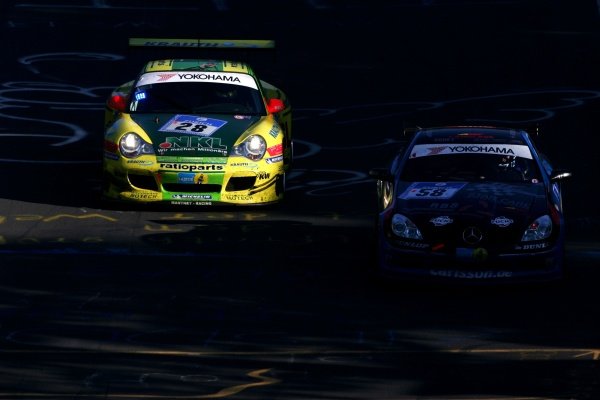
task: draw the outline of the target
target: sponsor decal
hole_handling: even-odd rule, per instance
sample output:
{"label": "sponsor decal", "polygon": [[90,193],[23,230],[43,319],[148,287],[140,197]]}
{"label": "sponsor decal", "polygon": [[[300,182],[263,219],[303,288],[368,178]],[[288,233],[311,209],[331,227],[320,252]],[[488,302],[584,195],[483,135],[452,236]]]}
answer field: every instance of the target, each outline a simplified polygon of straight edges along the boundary
{"label": "sponsor decal", "polygon": [[509,271],[471,271],[449,270],[429,270],[430,275],[443,277],[465,279],[487,279],[504,278],[508,278],[512,277],[513,272]]}
{"label": "sponsor decal", "polygon": [[157,159],[159,162],[170,163],[184,163],[188,164],[192,163],[211,164],[226,164],[228,158],[220,157],[199,157],[177,156],[158,156]]}
{"label": "sponsor decal", "polygon": [[254,89],[258,90],[258,87],[253,77],[245,73],[231,72],[203,71],[201,72],[179,72],[175,73],[155,72],[149,72],[140,77],[137,86],[141,86],[151,84],[161,83],[179,82],[183,81],[190,82],[212,82],[245,86]]}
{"label": "sponsor decal", "polygon": [[204,69],[212,69],[216,68],[217,64],[213,62],[204,62],[206,63],[201,63],[199,66],[199,68]]}
{"label": "sponsor decal", "polygon": [[222,197],[224,197],[224,199],[232,201],[250,201],[254,198],[250,195],[234,194],[226,194]]}
{"label": "sponsor decal", "polygon": [[542,242],[544,243],[539,243],[527,244],[520,246],[519,245],[515,246],[515,249],[520,250],[536,250],[548,248],[551,245],[547,242]]}
{"label": "sponsor decal", "polygon": [[430,152],[426,155],[436,155],[442,153],[447,147],[448,146],[443,146],[441,147],[428,147],[426,150]]}
{"label": "sponsor decal", "polygon": [[264,171],[260,171],[255,175],[257,175],[257,179],[262,180],[269,179],[270,177],[270,173]]}
{"label": "sponsor decal", "polygon": [[445,202],[434,202],[430,203],[429,208],[436,209],[456,209],[459,207],[459,203],[455,202],[451,203]]}
{"label": "sponsor decal", "polygon": [[154,164],[154,162],[149,160],[131,160],[129,159],[125,162],[128,164],[136,164],[138,165],[149,166]]}
{"label": "sponsor decal", "polygon": [[462,248],[458,247],[460,248],[456,248],[456,256],[461,259],[472,259],[478,262],[485,261],[488,257],[488,251],[484,248]]}
{"label": "sponsor decal", "polygon": [[267,148],[267,152],[268,152],[270,156],[276,156],[282,154],[283,145],[281,143],[274,146]]}
{"label": "sponsor decal", "polygon": [[246,162],[232,162],[230,165],[233,167],[244,167],[251,168],[255,168],[258,166],[254,163]]}
{"label": "sponsor decal", "polygon": [[464,182],[415,182],[408,187],[399,197],[401,199],[448,199],[452,197],[468,183]]}
{"label": "sponsor decal", "polygon": [[511,219],[503,216],[499,216],[489,221],[492,222],[490,223],[499,227],[507,227],[513,223],[514,221]]}
{"label": "sponsor decal", "polygon": [[465,154],[469,153],[480,154],[509,155],[532,159],[532,156],[529,148],[525,145],[499,144],[449,144],[444,146],[428,144],[420,144],[413,147],[410,158],[424,157],[429,156],[452,154]]}
{"label": "sponsor decal", "polygon": [[473,250],[473,252],[472,257],[477,261],[483,261],[487,259],[488,257],[488,251],[484,248],[477,248]]}
{"label": "sponsor decal", "polygon": [[555,197],[560,198],[560,188],[559,184],[555,183],[552,186],[552,191],[555,196]]}
{"label": "sponsor decal", "polygon": [[180,200],[178,199],[185,200],[211,200],[212,196],[208,194],[176,194],[172,195],[172,200]]}
{"label": "sponsor decal", "polygon": [[429,245],[425,243],[412,242],[404,241],[396,241],[397,245],[405,247],[421,249],[424,249],[429,247]]}
{"label": "sponsor decal", "polygon": [[147,192],[131,192],[133,193],[129,193],[128,197],[132,199],[143,200],[153,200],[160,199],[161,197],[161,193]]}
{"label": "sponsor decal", "polygon": [[276,163],[281,162],[283,161],[283,157],[281,154],[280,156],[272,157],[273,158],[268,158],[265,160],[267,164],[272,164]]}
{"label": "sponsor decal", "polygon": [[162,163],[158,165],[161,169],[170,170],[194,171],[222,171],[225,167],[222,165],[204,165],[188,164],[166,163]]}
{"label": "sponsor decal", "polygon": [[474,199],[484,201],[492,202],[496,201],[500,205],[517,209],[529,209],[529,203],[527,202],[518,200],[518,199],[506,197],[498,197],[493,194],[481,192],[473,192],[465,196],[469,199]]}
{"label": "sponsor decal", "polygon": [[192,135],[205,136],[209,136],[225,125],[226,121],[198,116],[188,115],[176,115],[158,130],[162,132],[183,133]]}
{"label": "sponsor decal", "polygon": [[176,75],[175,73],[161,73],[157,74],[158,77],[157,82],[162,82],[167,81]]}
{"label": "sponsor decal", "polygon": [[[179,39],[163,38],[159,39],[151,38],[129,38],[129,46],[156,47],[194,47],[203,48],[207,47],[214,48],[274,48],[274,40],[250,40],[242,39],[238,40],[222,39]],[[236,65],[235,63],[231,62],[231,65]]]}
{"label": "sponsor decal", "polygon": [[208,175],[204,174],[196,174],[194,178],[194,184],[204,184],[208,183]]}
{"label": "sponsor decal", "polygon": [[227,146],[221,144],[220,138],[192,136],[184,136],[182,137],[166,137],[164,142],[160,143],[158,150],[159,152],[174,151],[193,151],[200,150],[210,152],[217,152],[226,155],[227,153]]}
{"label": "sponsor decal", "polygon": [[172,67],[173,63],[173,60],[157,60],[150,63],[154,66],[152,67]]}
{"label": "sponsor decal", "polygon": [[164,70],[166,66],[167,68],[172,67],[172,60],[157,60],[155,61],[151,61],[150,64],[150,68],[153,69],[160,69]]}
{"label": "sponsor decal", "polygon": [[453,222],[453,219],[448,216],[440,216],[430,219],[430,222],[435,226],[444,226]]}
{"label": "sponsor decal", "polygon": [[210,73],[181,73],[177,74],[180,80],[190,80],[211,81],[232,82],[241,83],[240,78],[236,76],[229,76],[224,74]]}
{"label": "sponsor decal", "polygon": [[194,179],[196,175],[197,174],[191,173],[178,173],[177,175],[177,179],[178,183],[183,183],[192,184],[194,183]]}
{"label": "sponsor decal", "polygon": [[212,205],[212,202],[210,201],[171,201],[170,204],[175,205],[184,205],[193,206],[191,205],[198,206],[208,206]]}
{"label": "sponsor decal", "polygon": [[431,251],[432,250],[434,252],[443,250],[445,248],[445,244],[443,243],[439,243],[432,245]]}
{"label": "sponsor decal", "polygon": [[209,175],[200,173],[201,174],[191,173],[178,173],[177,176],[178,183],[191,184],[203,184],[208,182],[208,176]]}
{"label": "sponsor decal", "polygon": [[270,130],[269,133],[273,138],[276,138],[278,135],[280,131],[280,129],[278,125],[273,125]]}

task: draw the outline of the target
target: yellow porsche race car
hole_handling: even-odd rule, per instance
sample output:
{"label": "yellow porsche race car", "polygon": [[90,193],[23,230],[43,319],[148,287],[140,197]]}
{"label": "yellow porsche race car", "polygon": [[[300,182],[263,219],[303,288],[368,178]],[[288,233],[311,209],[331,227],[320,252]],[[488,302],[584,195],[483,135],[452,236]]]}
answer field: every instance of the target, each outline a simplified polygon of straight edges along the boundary
{"label": "yellow porsche race car", "polygon": [[276,87],[259,79],[250,66],[243,62],[197,59],[166,59],[147,62],[137,78],[114,89],[106,103],[103,166],[103,200],[145,203],[158,203],[193,206],[232,205],[262,205],[278,203],[284,198],[285,178],[292,162],[291,107],[285,94]]}

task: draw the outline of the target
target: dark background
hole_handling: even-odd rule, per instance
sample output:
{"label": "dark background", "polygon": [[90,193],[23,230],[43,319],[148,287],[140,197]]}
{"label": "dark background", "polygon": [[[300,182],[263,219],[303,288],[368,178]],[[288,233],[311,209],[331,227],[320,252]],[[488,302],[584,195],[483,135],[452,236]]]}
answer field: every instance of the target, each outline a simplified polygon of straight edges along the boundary
{"label": "dark background", "polygon": [[[598,138],[600,15],[596,1],[448,1],[173,1],[3,1],[1,3],[0,112],[0,399],[167,398],[296,399],[597,399],[599,392],[598,294]],[[375,210],[375,183],[366,175],[369,168],[384,165],[397,148],[404,127],[473,124],[521,127],[539,131],[538,143],[557,165],[572,170],[573,177],[564,188],[570,280],[557,285],[470,287],[411,286],[369,279]],[[99,202],[104,99],[113,87],[133,78],[146,60],[172,55],[172,51],[128,49],[128,37],[232,39],[275,39],[276,50],[238,54],[252,63],[261,77],[287,91],[294,108],[295,163],[284,204],[278,209],[177,210],[105,209]]]}

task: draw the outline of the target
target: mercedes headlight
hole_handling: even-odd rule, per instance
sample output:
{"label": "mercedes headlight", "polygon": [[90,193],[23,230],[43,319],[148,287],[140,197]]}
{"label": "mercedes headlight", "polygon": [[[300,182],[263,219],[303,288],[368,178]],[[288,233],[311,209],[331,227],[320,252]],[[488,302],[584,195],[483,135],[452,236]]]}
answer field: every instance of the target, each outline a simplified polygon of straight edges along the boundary
{"label": "mercedes headlight", "polygon": [[521,241],[533,241],[542,240],[547,238],[551,235],[552,229],[552,221],[549,215],[543,215],[535,220],[528,226],[523,235]]}
{"label": "mercedes headlight", "polygon": [[391,225],[391,229],[394,234],[400,237],[409,239],[422,240],[423,238],[420,231],[414,223],[408,218],[401,214],[394,214],[392,218]]}

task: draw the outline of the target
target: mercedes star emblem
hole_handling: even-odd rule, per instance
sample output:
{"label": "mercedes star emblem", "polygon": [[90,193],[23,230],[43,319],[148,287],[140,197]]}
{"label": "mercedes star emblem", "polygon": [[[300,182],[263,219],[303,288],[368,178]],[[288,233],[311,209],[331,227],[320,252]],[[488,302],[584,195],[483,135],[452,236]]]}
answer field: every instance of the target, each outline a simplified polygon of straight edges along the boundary
{"label": "mercedes star emblem", "polygon": [[476,244],[480,242],[483,236],[481,231],[478,228],[474,227],[468,227],[463,231],[463,235],[462,236],[464,241],[468,244],[472,245]]}

